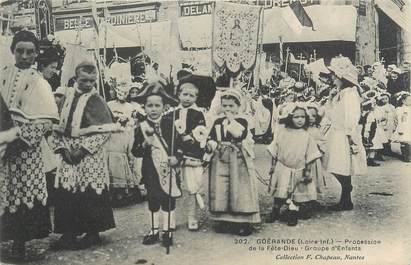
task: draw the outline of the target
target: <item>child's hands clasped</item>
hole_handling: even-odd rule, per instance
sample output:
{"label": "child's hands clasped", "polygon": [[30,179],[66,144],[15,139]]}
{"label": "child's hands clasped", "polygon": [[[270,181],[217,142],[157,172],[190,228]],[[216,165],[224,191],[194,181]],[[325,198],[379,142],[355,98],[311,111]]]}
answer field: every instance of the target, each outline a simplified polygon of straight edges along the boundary
{"label": "child's hands clasped", "polygon": [[169,159],[169,165],[172,167],[176,167],[179,163],[179,162],[176,156],[170,156]]}
{"label": "child's hands clasped", "polygon": [[312,180],[312,176],[311,176],[309,167],[303,170],[303,175],[301,181],[301,183],[307,184],[311,183],[313,179]]}

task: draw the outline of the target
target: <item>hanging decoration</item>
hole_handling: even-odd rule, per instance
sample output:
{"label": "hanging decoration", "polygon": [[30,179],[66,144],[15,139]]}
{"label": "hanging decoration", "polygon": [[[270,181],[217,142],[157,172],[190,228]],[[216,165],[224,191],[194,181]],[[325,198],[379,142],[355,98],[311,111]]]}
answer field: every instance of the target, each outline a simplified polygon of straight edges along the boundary
{"label": "hanging decoration", "polygon": [[250,68],[255,64],[256,60],[258,41],[260,26],[261,7],[253,7],[246,5],[235,4],[217,1],[215,4],[214,21],[213,26],[213,60],[220,68],[225,64],[228,69],[232,72],[238,72],[242,66],[246,69]]}
{"label": "hanging decoration", "polygon": [[53,25],[52,18],[52,4],[51,0],[37,0],[39,1],[34,1],[35,3],[35,10],[36,28],[37,34],[40,40],[47,39],[48,35],[53,34],[52,23]]}

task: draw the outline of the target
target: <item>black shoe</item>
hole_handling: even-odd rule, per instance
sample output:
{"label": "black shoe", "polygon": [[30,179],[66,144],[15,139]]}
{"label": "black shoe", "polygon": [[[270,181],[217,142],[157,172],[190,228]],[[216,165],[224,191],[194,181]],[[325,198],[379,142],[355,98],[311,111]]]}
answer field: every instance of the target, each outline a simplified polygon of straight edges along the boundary
{"label": "black shoe", "polygon": [[86,249],[96,245],[100,245],[102,242],[102,241],[99,235],[94,233],[92,234],[87,233],[80,241],[78,245],[79,249]]}
{"label": "black shoe", "polygon": [[287,225],[290,226],[296,226],[298,223],[298,211],[290,210],[289,209],[287,216]]}
{"label": "black shoe", "polygon": [[242,236],[248,236],[252,234],[253,230],[252,226],[248,224],[244,224],[246,225],[241,225],[238,230],[237,233],[237,235]]}
{"label": "black shoe", "polygon": [[67,250],[75,250],[79,247],[76,245],[75,236],[62,235],[58,240],[52,243],[50,247],[52,251]]}
{"label": "black shoe", "polygon": [[159,234],[158,230],[156,233],[152,234],[151,233],[145,236],[142,243],[144,245],[152,245],[160,242]]}
{"label": "black shoe", "polygon": [[385,161],[384,157],[380,154],[378,154],[375,156],[375,160],[378,161]]}
{"label": "black shoe", "polygon": [[168,247],[173,245],[173,236],[172,232],[170,232],[164,231],[162,237],[162,244],[164,247]]}
{"label": "black shoe", "polygon": [[373,160],[375,159],[367,159],[367,166],[376,167],[376,166],[380,166],[381,165],[377,163]]}

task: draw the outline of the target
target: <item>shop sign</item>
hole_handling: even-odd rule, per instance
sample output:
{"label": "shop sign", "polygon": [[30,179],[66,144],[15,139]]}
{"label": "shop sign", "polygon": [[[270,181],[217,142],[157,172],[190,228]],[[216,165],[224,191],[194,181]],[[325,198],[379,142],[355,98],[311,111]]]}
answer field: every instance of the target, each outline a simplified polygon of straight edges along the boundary
{"label": "shop sign", "polygon": [[[142,23],[146,23],[153,22],[157,21],[157,11],[153,9],[154,10],[147,10],[130,12],[116,13],[112,13],[106,18],[101,17],[100,20],[105,20],[113,26],[128,25]],[[84,16],[78,15],[67,17],[55,17],[55,31],[66,30],[71,30],[79,28],[89,28],[93,26],[92,16],[90,13],[86,13]]]}
{"label": "shop sign", "polygon": [[211,14],[212,12],[212,3],[207,3],[203,4],[189,5],[181,6],[181,16],[194,16],[207,14]]}

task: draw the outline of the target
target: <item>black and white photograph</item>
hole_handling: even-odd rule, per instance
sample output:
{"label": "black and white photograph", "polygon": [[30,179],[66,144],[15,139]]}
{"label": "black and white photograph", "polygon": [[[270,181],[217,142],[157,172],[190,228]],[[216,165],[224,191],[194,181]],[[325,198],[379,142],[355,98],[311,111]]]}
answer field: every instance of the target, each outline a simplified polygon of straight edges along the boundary
{"label": "black and white photograph", "polygon": [[0,0],[0,264],[57,265],[374,265],[411,265],[411,0],[40,0]]}

